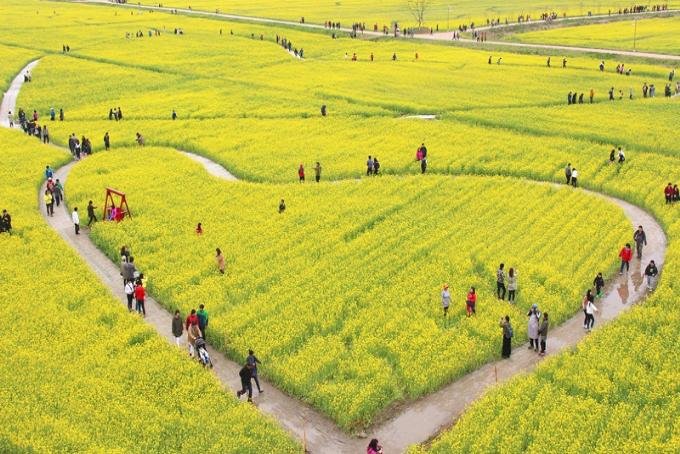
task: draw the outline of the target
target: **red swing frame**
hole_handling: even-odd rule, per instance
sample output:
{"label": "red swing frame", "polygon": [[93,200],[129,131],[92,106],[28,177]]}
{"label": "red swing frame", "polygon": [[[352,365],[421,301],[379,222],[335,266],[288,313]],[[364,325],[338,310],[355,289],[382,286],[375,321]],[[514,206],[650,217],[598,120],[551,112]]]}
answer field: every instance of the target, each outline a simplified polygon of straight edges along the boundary
{"label": "red swing frame", "polygon": [[[127,201],[126,194],[117,190],[110,188],[106,188],[106,196],[103,209],[103,220],[114,220],[119,223],[125,216],[132,217]],[[120,197],[120,201],[118,205],[118,212],[115,218],[111,219],[109,206],[117,207],[114,201],[114,196]]]}

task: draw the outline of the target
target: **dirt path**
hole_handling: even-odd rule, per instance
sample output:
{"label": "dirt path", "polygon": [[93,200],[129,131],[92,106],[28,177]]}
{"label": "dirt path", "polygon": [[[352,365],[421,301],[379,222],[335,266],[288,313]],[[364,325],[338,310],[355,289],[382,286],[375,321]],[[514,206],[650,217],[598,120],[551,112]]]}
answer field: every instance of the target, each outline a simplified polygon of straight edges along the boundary
{"label": "dirt path", "polygon": [[[528,350],[526,343],[517,348],[510,359],[495,361],[481,367],[434,393],[399,407],[396,415],[367,431],[367,437],[356,438],[345,434],[328,418],[299,400],[279,391],[263,379],[264,394],[254,394],[255,405],[261,410],[277,419],[283,428],[295,436],[313,453],[355,453],[364,451],[368,438],[379,438],[387,453],[403,452],[412,444],[426,441],[454,422],[470,404],[491,387],[521,373],[529,372],[542,360],[537,354]],[[646,289],[641,271],[650,259],[654,259],[661,271],[664,262],[666,246],[666,237],[660,225],[645,211],[624,201],[596,193],[592,193],[621,207],[631,223],[631,234],[638,225],[643,225],[647,233],[648,245],[644,250],[643,263],[634,258],[630,273],[619,276],[610,283],[604,297],[596,303],[600,310],[596,318],[596,329],[625,311],[632,305],[645,297]],[[87,227],[76,237],[69,213],[64,205],[56,209],[54,217],[48,217],[39,197],[45,190],[44,184],[37,196],[41,212],[51,227],[72,247],[78,252],[116,298],[126,305],[119,267],[105,256],[90,240]],[[583,316],[580,312],[560,326],[552,329],[548,338],[548,357],[577,344],[586,334],[583,329]],[[215,374],[227,390],[234,391],[240,388],[238,373],[240,366],[209,346],[209,351],[215,362]],[[150,297],[146,303],[147,314],[145,321],[154,327],[161,336],[174,343],[171,331],[171,314]],[[204,157],[181,151],[188,157],[202,164],[209,173],[229,181],[237,180],[226,169]],[[3,98],[0,111],[14,109],[17,95],[23,83],[23,69]],[[65,185],[65,192],[68,196],[68,176],[76,161],[58,169],[55,174]],[[81,207],[81,219],[86,217],[84,207]],[[573,303],[578,307],[579,300]]]}

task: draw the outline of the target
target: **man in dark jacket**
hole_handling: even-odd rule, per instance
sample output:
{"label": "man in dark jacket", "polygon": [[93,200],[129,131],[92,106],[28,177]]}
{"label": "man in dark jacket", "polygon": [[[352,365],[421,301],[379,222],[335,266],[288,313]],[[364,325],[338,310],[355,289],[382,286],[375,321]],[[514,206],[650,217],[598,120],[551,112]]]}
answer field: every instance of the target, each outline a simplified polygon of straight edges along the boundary
{"label": "man in dark jacket", "polygon": [[649,291],[653,290],[657,275],[658,275],[658,270],[653,259],[648,265],[645,270],[645,275],[647,278],[647,288]]}
{"label": "man in dark jacket", "polygon": [[2,217],[0,219],[0,233],[7,232],[11,235],[12,226],[11,223],[11,217],[9,213],[8,213],[6,209],[4,209],[2,213]]}
{"label": "man in dark jacket", "polygon": [[251,368],[247,362],[242,368],[239,373],[240,379],[241,379],[242,389],[236,392],[237,398],[246,393],[248,393],[248,402],[252,402],[252,388],[251,379],[252,375],[251,372]]}
{"label": "man in dark jacket", "polygon": [[634,234],[634,240],[636,245],[637,257],[640,260],[642,256],[643,245],[647,245],[646,234],[644,231],[642,226],[640,225]]}

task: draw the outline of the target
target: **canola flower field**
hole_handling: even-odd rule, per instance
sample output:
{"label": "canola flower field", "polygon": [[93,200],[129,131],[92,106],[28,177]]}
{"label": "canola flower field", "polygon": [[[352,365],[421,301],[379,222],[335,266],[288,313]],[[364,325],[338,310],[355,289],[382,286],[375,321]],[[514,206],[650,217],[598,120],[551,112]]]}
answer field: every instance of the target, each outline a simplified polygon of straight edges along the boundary
{"label": "canola flower field", "polygon": [[670,54],[680,54],[680,40],[678,40],[677,31],[680,27],[680,17],[674,17],[649,19],[625,22],[619,22],[558,28],[549,30],[528,32],[511,35],[510,40],[521,42],[615,49],[659,52]]}
{"label": "canola flower field", "polygon": [[[647,438],[662,451],[679,446],[672,428],[677,409],[677,388],[657,385],[677,382],[672,366],[677,354],[672,343],[676,300],[671,278],[678,270],[676,210],[663,205],[662,189],[667,180],[678,181],[677,144],[673,137],[678,98],[606,102],[608,86],[637,88],[647,80],[661,87],[669,68],[633,63],[634,75],[627,79],[612,72],[617,61],[607,61],[608,72],[597,73],[598,60],[571,56],[568,70],[543,68],[545,57],[503,54],[504,65],[487,65],[485,52],[392,41],[360,42],[286,30],[280,32],[304,43],[307,61],[296,61],[272,43],[257,41],[259,31],[270,40],[276,29],[154,14],[114,14],[114,9],[59,5],[57,14],[38,18],[50,32],[33,39],[17,20],[0,33],[0,42],[48,55],[34,73],[34,82],[22,90],[20,104],[27,108],[67,105],[67,121],[50,125],[54,139],[64,144],[70,131],[96,138],[111,129],[116,149],[132,143],[135,131],[142,130],[151,145],[185,148],[213,158],[244,178],[269,184],[217,184],[195,165],[174,155],[171,149],[120,150],[85,161],[74,170],[68,201],[83,204],[99,185],[116,180],[137,191],[136,218],[151,234],[131,223],[118,230],[102,224],[92,233],[101,247],[112,255],[121,242],[136,238],[134,251],[149,270],[152,288],[166,304],[183,304],[178,295],[194,294],[227,301],[212,313],[215,331],[227,328],[231,314],[241,330],[219,341],[224,350],[236,357],[244,350],[237,337],[257,336],[247,327],[263,322],[273,324],[274,315],[229,311],[238,294],[198,294],[197,283],[211,282],[210,268],[213,264],[209,254],[192,258],[195,269],[174,260],[182,249],[199,241],[191,232],[198,216],[217,226],[228,252],[241,250],[274,264],[285,253],[291,270],[280,268],[281,281],[268,281],[264,272],[251,282],[240,282],[245,292],[262,292],[289,279],[293,270],[304,269],[295,298],[305,294],[319,341],[295,357],[285,358],[286,337],[267,354],[268,373],[289,392],[306,392],[331,369],[336,388],[325,382],[310,400],[330,414],[344,407],[350,411],[335,418],[346,428],[364,424],[389,401],[434,390],[409,365],[420,364],[422,352],[397,358],[389,354],[390,340],[361,335],[387,329],[359,320],[342,337],[322,338],[341,308],[313,304],[318,291],[331,290],[331,297],[354,303],[364,297],[338,285],[335,274],[315,282],[311,264],[346,254],[313,228],[331,199],[340,213],[355,202],[375,222],[360,230],[346,228],[351,220],[332,220],[351,243],[373,236],[399,219],[400,203],[416,220],[419,207],[436,214],[434,223],[415,225],[403,220],[416,251],[435,250],[438,238],[457,240],[458,231],[443,231],[434,224],[449,221],[437,210],[453,201],[466,217],[481,215],[461,208],[466,198],[489,210],[499,209],[487,200],[479,201],[471,188],[492,198],[531,190],[537,200],[550,200],[563,191],[500,178],[401,177],[417,171],[413,159],[415,147],[425,139],[432,154],[430,170],[436,174],[501,175],[559,182],[565,162],[578,164],[583,186],[618,196],[648,208],[666,227],[670,242],[662,284],[652,299],[581,344],[578,349],[547,362],[538,371],[493,391],[431,447],[443,453],[460,446],[472,450],[478,440],[491,449],[520,446],[537,450],[544,438],[559,444],[566,438],[551,434],[584,435],[578,420],[587,406],[598,407],[592,420],[602,437],[578,438],[584,449],[640,449],[649,433],[648,414],[664,429]],[[378,154],[389,177],[308,188],[290,184],[300,160],[310,165],[320,158],[327,179],[359,178],[368,153]],[[234,238],[235,217],[217,218],[216,212],[205,213],[178,185],[185,177],[207,206],[253,217],[248,226],[279,247],[268,254]],[[382,366],[393,367],[401,358],[408,388],[388,387],[386,400],[371,387],[352,395],[361,380],[390,383]],[[373,353],[383,361],[367,361],[361,371],[313,356],[321,351],[336,359],[354,338],[357,351]],[[445,277],[432,268],[412,286],[426,289],[431,320],[441,322],[436,293]],[[483,282],[489,295],[497,258],[486,253],[482,267],[455,268],[453,275]],[[573,208],[591,224],[606,225],[608,206],[595,198]],[[125,42],[124,31],[179,26],[188,34]],[[289,211],[278,231],[263,228],[274,215],[277,199],[281,197],[305,211],[298,218]],[[347,62],[342,55],[356,51],[361,55],[410,55],[396,68],[388,60],[367,69],[369,62]],[[533,287],[531,266],[520,265],[520,306],[528,304],[523,293],[556,288],[536,274],[541,285]],[[565,106],[566,91],[587,91],[594,86],[598,95],[595,105]],[[74,18],[100,26],[98,33],[78,35],[54,25]],[[363,244],[364,266],[378,266],[376,252],[403,246],[393,242]],[[378,284],[366,287],[379,295],[366,308],[382,314],[381,297],[394,298],[394,290]],[[623,166],[605,164],[610,147],[623,144],[630,160]],[[104,120],[108,108],[122,104],[127,119],[117,123]],[[439,120],[427,123],[398,118],[409,113],[439,113]],[[526,206],[519,204],[501,208],[498,219],[510,220]],[[421,186],[443,196],[404,199],[404,187],[416,195]],[[318,106],[329,98],[332,113],[325,124],[317,118]],[[497,355],[497,331],[477,347]],[[527,222],[519,217],[517,230],[501,229],[511,245]],[[53,43],[69,39],[74,52],[60,56]],[[171,123],[168,112],[178,105],[192,112]],[[460,340],[468,345],[492,333],[481,329]],[[608,231],[616,246],[631,234],[618,228]],[[393,329],[418,307],[406,307],[387,328]],[[216,39],[220,28],[236,32],[228,45]],[[565,314],[578,308],[578,299],[567,300],[569,288],[563,301]],[[249,264],[235,254],[227,256],[232,268]],[[440,384],[465,371],[455,363]],[[269,295],[270,308],[293,295]],[[355,64],[356,77],[349,82],[339,77]],[[412,233],[424,225],[433,242]],[[155,181],[145,181],[155,167],[163,174]],[[526,392],[537,397],[540,404],[526,405]],[[414,352],[426,336],[413,335]],[[315,357],[319,368],[309,371],[308,357]],[[614,429],[614,424],[641,428],[637,431]],[[150,163],[142,170],[134,167],[134,159]],[[534,422],[539,409],[545,415],[537,429]],[[591,239],[583,230],[575,245]],[[388,80],[383,86],[370,82],[378,77]],[[33,7],[10,3],[19,12]],[[200,114],[193,118],[193,105],[200,105]],[[614,263],[610,250],[604,263]],[[281,339],[276,331],[267,342]],[[191,54],[202,57],[192,65]],[[494,429],[481,435],[481,426]]]}
{"label": "canola flower field", "polygon": [[[150,278],[149,289],[170,309],[191,310],[199,300],[212,309],[211,342],[237,359],[252,346],[267,365],[263,372],[284,389],[314,404],[347,428],[363,426],[394,400],[410,399],[431,391],[500,354],[496,344],[498,318],[508,313],[518,319],[537,301],[559,323],[576,312],[581,288],[574,283],[589,282],[594,269],[613,262],[615,248],[629,237],[630,226],[619,209],[596,197],[566,189],[504,179],[471,177],[386,178],[317,185],[267,185],[220,182],[206,176],[201,167],[167,149],[120,150],[88,159],[72,171],[69,203],[80,206],[99,198],[105,185],[123,188],[135,207],[134,220],[120,225],[98,224],[91,236],[114,259],[121,244],[131,244],[139,267]],[[495,299],[495,266],[510,256],[521,277],[521,290],[515,307]],[[564,254],[562,246],[583,225],[583,214],[592,210],[601,214],[582,235],[572,254]],[[470,285],[479,291],[479,317],[466,319],[463,301]],[[439,294],[443,282],[449,282],[455,303],[450,318],[443,319]],[[215,246],[225,251],[228,267],[227,277],[218,274],[213,260]],[[278,199],[285,198],[287,209],[283,216],[277,213]],[[206,232],[198,239],[193,228],[201,221]],[[526,327],[517,326],[517,341],[526,339]],[[430,364],[431,372],[424,376],[418,364]]]}
{"label": "canola flower field", "polygon": [[184,354],[168,344],[114,299],[75,253],[47,226],[36,208],[37,189],[44,179],[41,171],[47,163],[56,168],[69,160],[68,154],[51,147],[41,145],[17,133],[1,129],[0,134],[0,203],[13,217],[13,235],[0,234],[0,248],[5,251],[0,269],[0,292],[5,296],[5,312],[13,315],[3,328],[0,343],[3,365],[0,369],[0,397],[4,403],[0,418],[0,452],[70,452],[74,451],[177,452],[191,449],[197,445],[209,447],[213,452],[300,452],[301,448],[269,420],[249,406],[238,405],[232,396],[226,396],[217,381],[204,370],[185,360]]}
{"label": "canola flower field", "polygon": [[[307,23],[323,23],[327,21],[341,22],[342,26],[348,26],[355,22],[364,22],[371,30],[374,24],[391,26],[395,21],[402,26],[413,26],[418,24],[409,8],[409,2],[401,0],[343,0],[339,1],[325,0],[291,0],[284,4],[270,0],[254,0],[247,2],[241,2],[237,0],[171,0],[162,4],[166,7],[183,8],[190,7],[195,10],[214,11],[252,16],[298,21],[303,17]],[[452,4],[442,0],[432,0],[426,9],[424,27],[438,27],[442,31],[448,26],[455,28],[461,23],[486,24],[486,19],[495,19],[516,21],[518,15],[530,15],[537,20],[541,13],[557,12],[561,16],[564,12],[570,16],[584,16],[590,11],[594,14],[606,14],[610,8],[616,11],[620,8],[628,8],[632,4],[618,0],[578,2],[574,0],[557,0],[548,4],[538,0],[513,0],[497,3],[482,1],[463,0]],[[147,0],[141,4],[156,5],[158,4]],[[669,7],[679,5],[673,1],[669,1]]]}

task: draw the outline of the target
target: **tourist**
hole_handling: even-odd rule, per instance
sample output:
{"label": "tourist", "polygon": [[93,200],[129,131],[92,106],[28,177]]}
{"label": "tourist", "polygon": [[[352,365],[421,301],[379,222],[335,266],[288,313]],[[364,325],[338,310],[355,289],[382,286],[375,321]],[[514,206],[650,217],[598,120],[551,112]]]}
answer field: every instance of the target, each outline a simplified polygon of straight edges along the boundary
{"label": "tourist", "polygon": [[279,214],[280,214],[284,213],[286,209],[286,205],[284,199],[281,199],[280,201],[278,210]]}
{"label": "tourist", "polygon": [[246,362],[239,372],[239,374],[241,381],[242,389],[236,392],[237,398],[240,398],[242,394],[248,393],[248,402],[252,402],[252,385],[251,381],[252,375],[250,367],[248,363]]}
{"label": "tourist", "polygon": [[543,318],[539,327],[538,331],[540,342],[540,347],[541,349],[539,354],[544,357],[546,350],[546,343],[549,326],[548,313],[544,313]]}
{"label": "tourist", "polygon": [[11,215],[8,213],[6,209],[3,209],[2,213],[2,217],[0,217],[0,233],[7,232],[10,236],[12,233]]}
{"label": "tourist", "polygon": [[60,108],[59,113],[59,121],[64,121],[64,113],[63,109]]}
{"label": "tourist", "polygon": [[616,158],[615,157],[616,151],[613,147],[610,153],[609,158],[610,163],[614,163]]}
{"label": "tourist", "polygon": [[528,335],[530,342],[529,349],[533,349],[538,353],[539,344],[538,340],[539,336],[538,332],[540,316],[541,314],[536,304],[533,304],[527,314],[528,320]]}
{"label": "tourist", "polygon": [[578,176],[579,176],[578,172],[576,168],[572,168],[571,179],[571,183],[573,187],[577,187],[578,183]]}
{"label": "tourist", "polygon": [[602,291],[605,285],[605,284],[602,273],[600,271],[595,278],[593,282],[594,287],[595,286],[596,291],[596,295],[599,299],[600,298],[604,295]]}
{"label": "tourist", "polygon": [[451,298],[449,290],[449,286],[448,284],[444,284],[441,293],[441,301],[443,310],[443,314],[445,318],[447,316],[449,307],[451,302]]}
{"label": "tourist", "polygon": [[145,144],[145,140],[143,136],[138,132],[136,134],[136,143],[140,146],[144,146]]}
{"label": "tourist", "polygon": [[620,251],[619,256],[621,259],[620,273],[618,274],[622,274],[625,266],[627,273],[629,271],[630,261],[632,257],[632,253],[631,244],[627,243]]}
{"label": "tourist", "polygon": [[216,248],[216,261],[218,268],[218,269],[221,274],[225,274],[225,259],[220,248]]}
{"label": "tourist", "polygon": [[180,310],[176,310],[173,317],[172,322],[172,333],[175,339],[175,342],[178,347],[180,347],[180,339],[183,333],[183,325],[180,314]]}
{"label": "tourist", "polygon": [[366,175],[369,176],[373,173],[373,170],[374,162],[371,155],[369,155],[366,163],[367,169]]}
{"label": "tourist", "polygon": [[502,329],[503,334],[502,343],[502,358],[509,358],[511,354],[511,343],[513,335],[513,330],[510,322],[510,318],[507,314],[505,317],[500,319],[499,325]]}
{"label": "tourist", "polygon": [[634,234],[634,239],[636,246],[637,256],[638,260],[642,258],[642,250],[644,245],[647,245],[646,234],[644,231],[642,226],[640,225]]}
{"label": "tourist", "polygon": [[378,440],[376,439],[372,439],[369,443],[366,450],[366,454],[382,454],[383,452],[383,448],[379,444]]}
{"label": "tourist", "polygon": [[476,305],[477,297],[475,287],[470,287],[466,297],[466,307],[467,317],[469,317],[473,314],[477,315],[476,314]]}
{"label": "tourist", "polygon": [[299,182],[302,183],[305,181],[305,172],[303,164],[301,163],[298,170]]}
{"label": "tourist", "polygon": [[377,157],[374,157],[373,168],[373,173],[374,175],[378,175],[379,174],[380,164]]}
{"label": "tourist", "polygon": [[47,165],[45,171],[45,179],[48,180],[52,178],[53,178],[53,171],[49,165]]}
{"label": "tourist", "polygon": [[315,179],[317,183],[320,181],[321,176],[321,172],[322,168],[319,162],[317,161],[314,168],[315,174]]}
{"label": "tourist", "polygon": [[173,121],[176,120],[177,116],[177,114],[175,110],[173,108],[172,112],[171,117]]}
{"label": "tourist", "polygon": [[[186,327],[187,335],[187,341],[189,352],[189,356],[193,358],[196,354],[195,345],[196,341],[201,335],[197,322],[193,323],[193,322]],[[195,310],[193,310],[194,314],[195,317]]]}
{"label": "tourist", "polygon": [[47,125],[44,125],[42,128],[41,132],[42,136],[42,142],[45,144],[49,144],[50,142],[49,133]]}
{"label": "tourist", "polygon": [[257,364],[261,364],[260,360],[256,357],[253,350],[251,349],[247,358],[247,364],[249,365],[251,373],[251,378],[254,379],[259,393],[262,393],[263,391],[260,385],[258,377],[258,373]]}
{"label": "tourist", "polygon": [[594,325],[595,320],[594,317],[594,313],[598,311],[597,307],[594,305],[594,301],[591,299],[587,299],[585,309],[586,316],[586,320],[584,328],[590,332]]}
{"label": "tourist", "polygon": [[618,161],[620,164],[624,162],[625,162],[625,155],[621,147],[619,147],[618,150]]}
{"label": "tourist", "polygon": [[674,196],[674,188],[670,181],[664,190],[666,204],[669,204],[673,202]]}
{"label": "tourist", "polygon": [[567,59],[565,58],[563,58],[562,64],[562,68],[566,68],[567,64]]}
{"label": "tourist", "polygon": [[647,278],[647,288],[650,292],[654,289],[656,278],[658,274],[658,270],[655,264],[655,260],[651,260],[645,270],[645,275]]}
{"label": "tourist", "polygon": [[54,207],[53,196],[51,192],[47,189],[46,189],[43,197],[45,204],[48,216],[53,216],[54,212]]}
{"label": "tourist", "polygon": [[146,316],[145,307],[145,294],[146,292],[141,280],[140,278],[136,281],[134,293],[136,302],[136,312],[141,313],[144,317]]}
{"label": "tourist", "polygon": [[505,294],[506,293],[505,280],[504,263],[501,263],[496,273],[497,279],[497,295],[498,299],[504,300]]}
{"label": "tourist", "polygon": [[92,223],[93,222],[97,222],[97,217],[96,219],[95,211],[96,207],[93,206],[93,202],[91,199],[88,203],[87,209],[88,217],[88,222],[87,226],[90,227]]}
{"label": "tourist", "polygon": [[55,121],[56,117],[56,112],[54,108],[55,107],[50,107],[49,113],[50,115],[50,119],[51,121]]}
{"label": "tourist", "polygon": [[584,329],[587,329],[588,325],[589,318],[586,310],[589,302],[594,302],[594,297],[591,289],[588,289],[586,293],[582,302],[582,306],[583,312],[585,316],[584,323]]}
{"label": "tourist", "polygon": [[200,222],[199,222],[196,227],[195,232],[198,236],[201,236],[203,233],[202,223]]}
{"label": "tourist", "polygon": [[104,136],[104,143],[105,149],[107,152],[110,148],[110,139],[109,132],[107,131]]}
{"label": "tourist", "polygon": [[123,262],[122,267],[122,275],[124,282],[134,282],[134,277],[137,272],[136,268],[134,264],[134,257],[129,256],[127,261]]}
{"label": "tourist", "polygon": [[208,338],[207,337],[206,331],[209,321],[208,313],[205,309],[204,304],[200,304],[199,309],[196,314],[198,321],[198,325],[204,339]]}
{"label": "tourist", "polygon": [[508,301],[514,303],[517,287],[517,274],[514,268],[510,268],[508,274]]}
{"label": "tourist", "polygon": [[569,162],[565,168],[564,174],[565,173],[566,183],[568,186],[571,182],[572,174],[572,170],[571,165]]}
{"label": "tourist", "polygon": [[127,306],[130,313],[133,309],[132,305],[134,297],[135,286],[132,280],[125,282],[124,286],[124,290],[126,295],[127,301]]}

